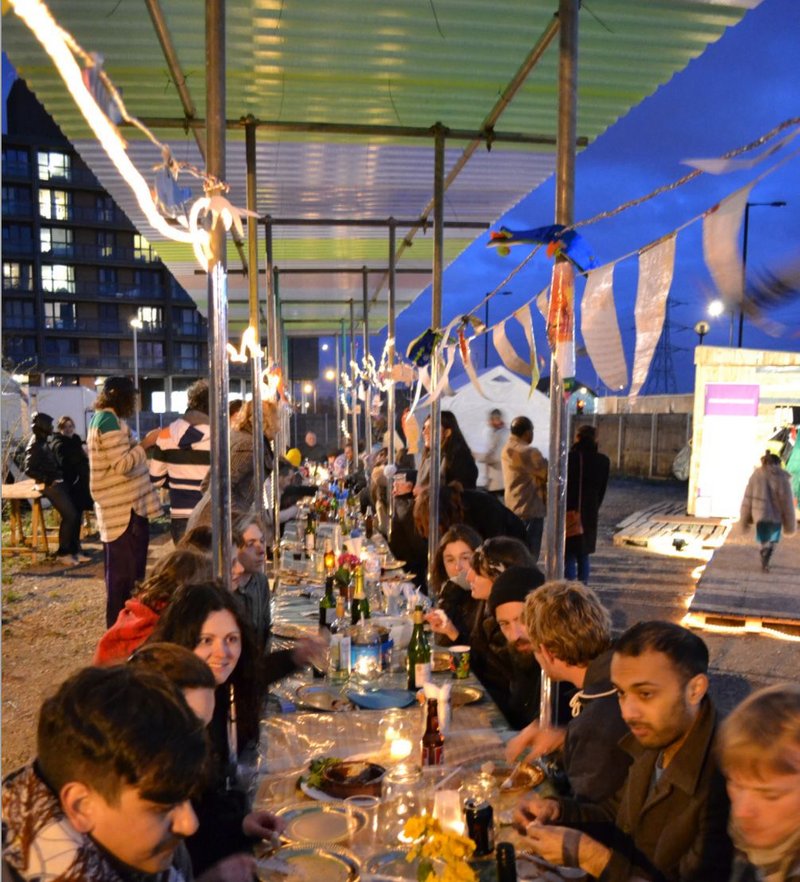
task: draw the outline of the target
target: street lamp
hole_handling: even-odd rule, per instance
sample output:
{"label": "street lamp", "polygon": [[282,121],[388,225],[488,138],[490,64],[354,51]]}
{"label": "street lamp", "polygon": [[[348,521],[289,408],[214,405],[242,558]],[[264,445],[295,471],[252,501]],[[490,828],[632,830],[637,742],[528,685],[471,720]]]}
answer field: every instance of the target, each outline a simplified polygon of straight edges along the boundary
{"label": "street lamp", "polygon": [[328,368],[325,372],[324,376],[327,381],[334,381],[336,378],[336,373],[333,368]]}
{"label": "street lamp", "polygon": [[779,201],[761,202],[746,202],[744,216],[743,230],[742,275],[743,284],[742,301],[739,312],[738,335],[738,348],[742,348],[743,342],[744,302],[744,293],[746,289],[746,269],[748,245],[749,221],[749,212],[751,207],[761,206],[762,207],[784,207],[787,205],[786,201],[778,200]]}
{"label": "street lamp", "polygon": [[313,411],[315,414],[317,410],[316,399],[316,389],[315,385],[310,382],[306,382],[303,386],[303,391],[304,395],[313,394]]}
{"label": "street lamp", "polygon": [[128,322],[133,332],[134,377],[135,397],[135,424],[137,440],[140,438],[140,398],[139,387],[138,364],[138,332],[143,326],[143,322],[137,317],[135,317]]}

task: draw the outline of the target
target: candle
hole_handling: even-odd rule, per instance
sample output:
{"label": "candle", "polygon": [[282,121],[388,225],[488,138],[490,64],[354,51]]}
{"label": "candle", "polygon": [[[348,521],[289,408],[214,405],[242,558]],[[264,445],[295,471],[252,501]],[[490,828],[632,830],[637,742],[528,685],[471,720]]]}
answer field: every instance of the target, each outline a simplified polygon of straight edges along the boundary
{"label": "candle", "polygon": [[390,743],[390,758],[394,761],[399,761],[407,758],[412,753],[413,747],[412,741],[408,739],[399,737],[393,739]]}

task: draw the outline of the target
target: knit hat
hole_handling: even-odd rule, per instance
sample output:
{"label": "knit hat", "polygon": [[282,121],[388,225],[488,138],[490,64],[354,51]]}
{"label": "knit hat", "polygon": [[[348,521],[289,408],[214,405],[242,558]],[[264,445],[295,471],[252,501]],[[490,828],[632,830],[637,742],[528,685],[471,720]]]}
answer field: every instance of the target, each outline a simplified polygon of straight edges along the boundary
{"label": "knit hat", "polygon": [[545,577],[537,567],[517,567],[508,568],[498,576],[492,586],[488,601],[489,612],[494,615],[498,606],[512,602],[524,602],[527,595],[545,582]]}

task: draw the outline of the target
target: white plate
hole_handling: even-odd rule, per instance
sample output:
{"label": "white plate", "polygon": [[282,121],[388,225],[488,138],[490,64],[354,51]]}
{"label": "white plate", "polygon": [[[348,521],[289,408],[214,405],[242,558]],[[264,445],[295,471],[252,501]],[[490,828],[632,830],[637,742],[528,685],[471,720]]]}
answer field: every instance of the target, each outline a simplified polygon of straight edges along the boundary
{"label": "white plate", "polygon": [[333,882],[356,882],[359,878],[360,864],[357,858],[350,852],[334,845],[288,845],[278,850],[273,857],[278,859],[275,869],[270,868],[270,857],[257,861],[258,878],[263,882],[282,882],[288,877],[278,868],[280,864],[294,866],[303,874],[303,878],[315,878],[321,880],[333,880]]}
{"label": "white plate", "polygon": [[[346,840],[363,828],[367,821],[367,814],[355,807],[345,807],[341,805],[302,802],[282,808],[276,813],[286,824],[281,836],[285,842],[303,845],[322,843],[340,842]],[[355,828],[350,830],[350,816],[355,820]]]}

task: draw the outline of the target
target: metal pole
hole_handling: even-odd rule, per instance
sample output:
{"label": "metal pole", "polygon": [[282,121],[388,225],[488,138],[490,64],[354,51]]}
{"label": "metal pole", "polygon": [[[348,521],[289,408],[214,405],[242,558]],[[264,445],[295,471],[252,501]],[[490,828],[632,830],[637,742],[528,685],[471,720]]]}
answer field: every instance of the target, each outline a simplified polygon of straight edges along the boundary
{"label": "metal pole", "polygon": [[[443,221],[444,205],[444,174],[445,128],[438,122],[434,127],[435,137],[434,143],[433,226],[432,306],[431,317],[431,327],[436,331],[442,324]],[[441,443],[440,404],[438,400],[431,400],[430,411],[430,471],[429,494],[428,560],[427,565],[428,584],[432,584],[432,568],[439,540],[439,501],[440,489]],[[435,389],[439,379],[438,354],[435,350],[431,362],[431,390]]]}
{"label": "metal pole", "polygon": [[[388,295],[387,346],[387,358],[389,371],[391,376],[395,361],[396,316],[396,261],[395,257],[396,241],[396,224],[390,218],[389,233],[389,262]],[[387,393],[388,451],[387,463],[394,465],[395,461],[395,438],[396,408],[395,381],[391,378]],[[387,488],[388,504],[388,535],[391,540],[394,509],[394,500],[391,482]]]}
{"label": "metal pole", "polygon": [[341,341],[342,335],[341,332],[334,334],[335,375],[334,384],[335,405],[336,423],[334,435],[334,448],[339,449],[339,440],[341,436],[341,425],[342,419],[340,389],[341,379]]}
{"label": "metal pole", "polygon": [[[559,99],[558,120],[555,222],[570,226],[574,219],[574,189],[577,86],[578,18],[579,0],[559,0]],[[550,392],[550,438],[548,472],[547,531],[546,574],[549,581],[563,578],[566,510],[566,484],[568,460],[568,419],[566,398],[556,359],[554,352],[551,361]],[[552,723],[552,683],[542,671],[539,725],[546,727]]]}
{"label": "metal pole", "polygon": [[[369,277],[365,266],[362,278],[363,314],[363,362],[366,369],[370,352],[369,309]],[[372,444],[371,388],[368,381],[365,386],[364,412],[365,462],[369,461]]]}
{"label": "metal pole", "polygon": [[353,458],[348,470],[351,475],[355,472],[358,455],[358,392],[357,387],[358,379],[356,373],[355,323],[354,302],[351,298],[350,303],[350,364],[351,388],[351,443],[353,454]]}
{"label": "metal pole", "polygon": [[[211,489],[212,554],[215,575],[227,584],[230,580],[231,562],[230,450],[228,409],[229,369],[226,347],[228,317],[226,236],[223,224],[217,224],[210,237],[212,254],[208,275],[210,422],[212,432]],[[207,156],[207,172],[222,181],[225,175],[225,0],[205,0]]]}
{"label": "metal pole", "polygon": [[137,440],[141,440],[140,427],[141,393],[139,389],[138,350],[138,330],[142,323],[137,317],[131,321],[131,326],[133,333],[134,386],[136,391],[135,404],[135,427]]}
{"label": "metal pole", "polygon": [[246,190],[247,210],[252,212],[247,221],[248,261],[249,325],[254,330],[255,342],[255,351],[250,354],[252,393],[254,445],[253,450],[254,485],[257,489],[255,508],[257,514],[264,522],[265,518],[265,507],[264,488],[265,480],[264,435],[262,399],[262,375],[263,367],[259,313],[258,276],[258,233],[257,204],[256,155],[256,130],[254,125],[248,124],[245,130],[246,162]]}
{"label": "metal pole", "polygon": [[[277,300],[277,271],[274,266],[272,226],[268,217],[265,223],[266,276],[267,280],[267,319],[268,355],[271,365],[281,371],[281,355]],[[278,486],[279,459],[281,452],[282,425],[279,418],[273,446],[273,454],[272,479],[269,483],[269,497],[267,507],[271,514],[272,530],[273,572],[276,578],[280,568],[279,554],[280,542],[280,502]]]}

